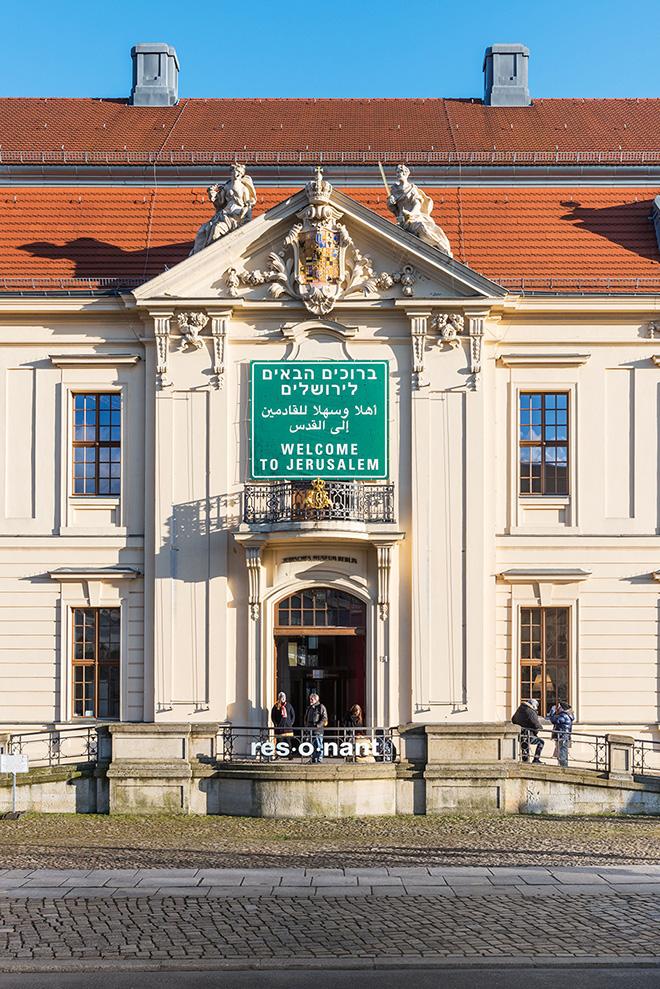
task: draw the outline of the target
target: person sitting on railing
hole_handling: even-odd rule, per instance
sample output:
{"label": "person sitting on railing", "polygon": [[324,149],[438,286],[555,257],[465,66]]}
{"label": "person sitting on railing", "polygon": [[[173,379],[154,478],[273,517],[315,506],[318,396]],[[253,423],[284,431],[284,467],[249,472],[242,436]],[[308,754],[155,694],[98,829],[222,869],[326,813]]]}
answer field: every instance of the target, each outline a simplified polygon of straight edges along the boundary
{"label": "person sitting on railing", "polygon": [[[346,729],[345,736],[345,740],[355,746],[356,736],[359,730],[363,728],[364,722],[361,706],[355,703],[345,715],[343,723]],[[349,758],[353,761],[357,761],[357,755],[355,754]]]}
{"label": "person sitting on railing", "polygon": [[553,725],[552,737],[556,740],[555,754],[560,767],[568,767],[568,751],[570,746],[574,715],[573,710],[567,702],[560,701],[551,708],[548,717]]}
{"label": "person sitting on railing", "polygon": [[529,762],[530,746],[535,746],[535,754],[532,763],[539,763],[544,742],[537,733],[543,728],[543,723],[538,713],[539,703],[537,699],[532,698],[522,702],[512,717],[512,722],[520,727],[521,754],[523,762]]}

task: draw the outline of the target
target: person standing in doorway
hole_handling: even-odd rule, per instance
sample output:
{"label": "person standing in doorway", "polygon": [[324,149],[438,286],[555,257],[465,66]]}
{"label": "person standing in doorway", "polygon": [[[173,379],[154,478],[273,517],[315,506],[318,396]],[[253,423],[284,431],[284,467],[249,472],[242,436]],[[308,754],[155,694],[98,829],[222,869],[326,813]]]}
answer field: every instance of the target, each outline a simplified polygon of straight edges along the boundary
{"label": "person standing in doorway", "polygon": [[271,717],[274,727],[275,741],[287,742],[289,746],[288,759],[294,758],[297,748],[295,744],[293,727],[295,722],[295,712],[292,704],[288,702],[285,692],[280,691],[277,696],[277,700],[271,711]]}
{"label": "person standing in doorway", "polygon": [[309,697],[309,705],[305,713],[304,720],[304,725],[309,733],[309,738],[315,748],[311,759],[311,763],[321,763],[323,756],[323,730],[328,724],[328,716],[326,708],[320,701],[319,694],[312,692]]}
{"label": "person standing in doorway", "polygon": [[282,691],[278,693],[276,702],[271,711],[271,719],[275,728],[275,735],[291,734],[295,720],[295,712],[293,706],[287,700],[286,694]]}

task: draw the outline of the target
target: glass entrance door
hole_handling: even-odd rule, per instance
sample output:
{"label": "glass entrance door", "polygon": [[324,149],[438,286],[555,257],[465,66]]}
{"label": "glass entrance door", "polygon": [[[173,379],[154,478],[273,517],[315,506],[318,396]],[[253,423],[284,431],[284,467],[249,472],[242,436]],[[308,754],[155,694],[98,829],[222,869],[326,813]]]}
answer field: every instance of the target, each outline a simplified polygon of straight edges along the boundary
{"label": "glass entrance door", "polygon": [[276,635],[276,693],[283,689],[294,708],[296,716],[296,724],[301,725],[308,702],[310,693],[316,692],[327,709],[330,727],[342,725],[350,708],[357,703],[364,712],[365,700],[365,641],[363,635],[338,635],[328,634],[319,630],[320,634],[300,636],[296,635]]}
{"label": "glass entrance door", "polygon": [[327,709],[330,726],[342,726],[350,707],[358,703],[366,719],[365,705],[366,691],[366,662],[365,643],[366,607],[362,601],[346,592],[327,587],[304,590],[279,602],[276,609],[275,648],[275,692],[284,691],[295,710],[297,726],[302,724],[310,693],[316,692]]}

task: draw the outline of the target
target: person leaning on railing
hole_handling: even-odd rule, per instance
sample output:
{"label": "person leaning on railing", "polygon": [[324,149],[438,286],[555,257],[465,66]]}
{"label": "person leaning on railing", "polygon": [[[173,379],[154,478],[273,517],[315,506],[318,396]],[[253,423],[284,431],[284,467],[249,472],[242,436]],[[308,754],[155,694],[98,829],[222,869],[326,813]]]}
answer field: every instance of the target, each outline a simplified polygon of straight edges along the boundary
{"label": "person leaning on railing", "polygon": [[573,710],[567,702],[561,701],[552,707],[548,714],[548,718],[552,722],[553,728],[552,737],[556,740],[555,754],[560,767],[568,767],[568,752],[571,742],[571,735],[574,718]]}
{"label": "person leaning on railing", "polygon": [[538,699],[532,698],[522,702],[511,718],[512,722],[521,728],[520,738],[521,742],[521,754],[523,762],[529,762],[530,746],[535,746],[535,754],[532,763],[539,763],[544,743],[543,739],[539,737],[538,733],[543,727],[543,722],[538,714],[539,704]]}

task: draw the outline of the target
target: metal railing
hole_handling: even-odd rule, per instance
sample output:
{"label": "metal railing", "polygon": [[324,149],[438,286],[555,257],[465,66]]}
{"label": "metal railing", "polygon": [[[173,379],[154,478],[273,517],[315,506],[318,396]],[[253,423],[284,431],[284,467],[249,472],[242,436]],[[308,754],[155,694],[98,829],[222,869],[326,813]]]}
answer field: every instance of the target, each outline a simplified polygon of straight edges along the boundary
{"label": "metal railing", "polygon": [[[571,732],[567,754],[568,765],[580,769],[586,769],[601,773],[609,771],[609,749],[606,735],[587,734]],[[539,737],[543,742],[538,761],[545,765],[559,765],[559,740],[554,729],[544,729],[539,731],[536,736],[522,728],[517,748],[518,760],[525,762],[536,761],[537,741]]]}
{"label": "metal railing", "polygon": [[633,745],[633,773],[636,775],[660,775],[660,740],[649,740],[635,739]]}
{"label": "metal railing", "polygon": [[322,760],[356,763],[398,763],[400,756],[400,747],[397,730],[390,728],[365,727],[361,728],[326,728],[321,731],[303,727],[280,730],[269,727],[254,727],[231,725],[223,725],[217,736],[217,761],[222,762],[280,763],[284,765],[288,762],[311,763]]}
{"label": "metal railing", "polygon": [[313,487],[319,482],[310,480],[283,481],[245,484],[243,500],[243,522],[250,524],[270,524],[286,522],[321,521],[355,521],[369,523],[394,523],[394,484],[365,483],[356,481],[323,481],[321,489]]}
{"label": "metal railing", "polygon": [[96,763],[98,756],[98,725],[76,725],[53,729],[47,729],[31,731],[10,732],[4,746],[8,754],[27,754],[30,767],[49,767],[85,763]]}

